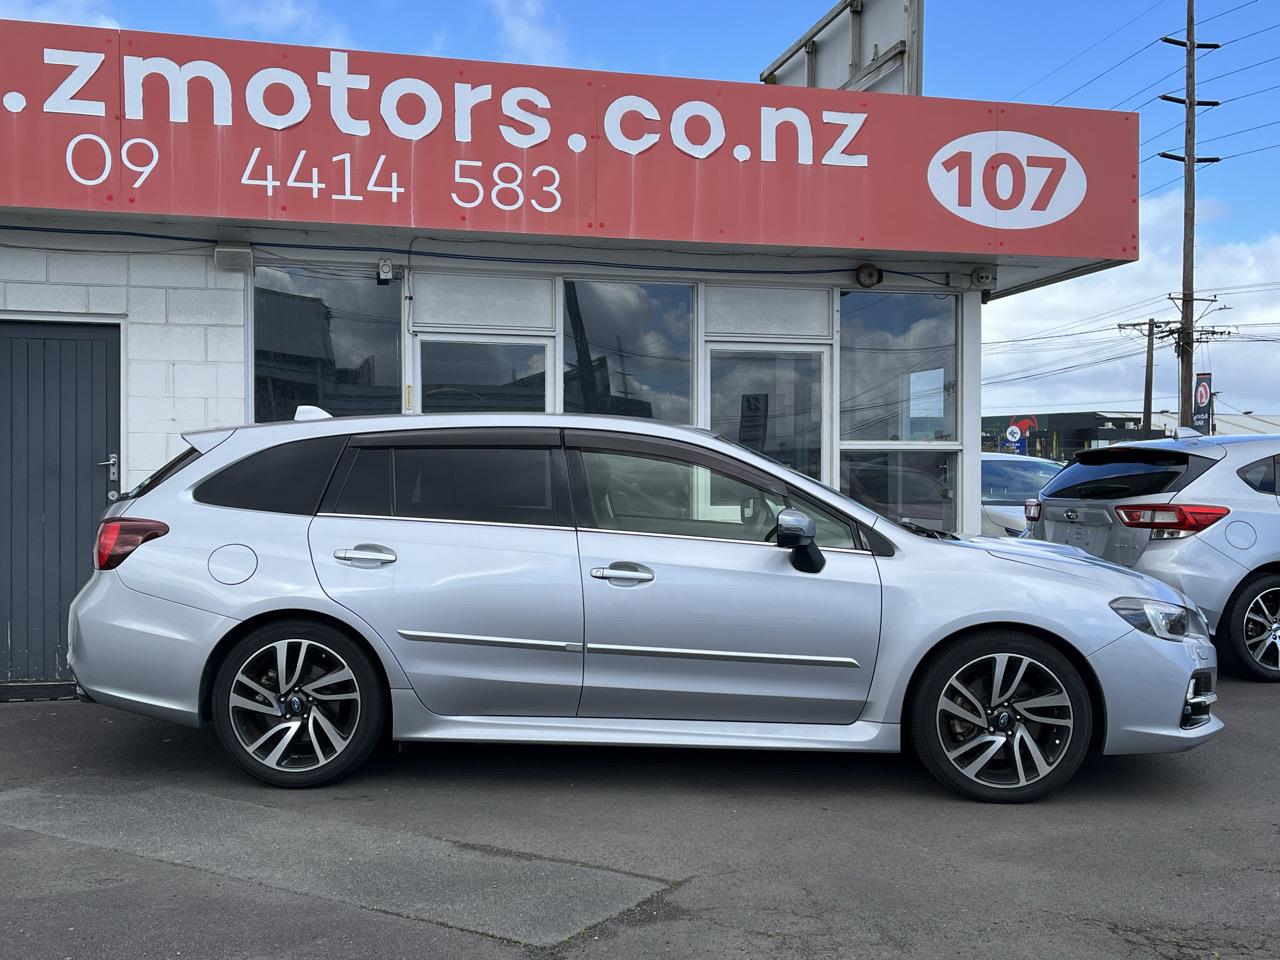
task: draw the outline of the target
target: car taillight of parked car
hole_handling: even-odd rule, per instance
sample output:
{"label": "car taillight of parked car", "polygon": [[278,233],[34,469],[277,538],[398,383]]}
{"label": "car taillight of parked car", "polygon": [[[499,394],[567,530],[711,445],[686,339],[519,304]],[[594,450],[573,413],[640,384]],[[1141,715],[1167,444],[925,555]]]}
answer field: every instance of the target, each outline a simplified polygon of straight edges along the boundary
{"label": "car taillight of parked car", "polygon": [[1127,527],[1153,530],[1152,539],[1173,539],[1190,536],[1202,531],[1226,516],[1230,512],[1229,508],[1209,505],[1153,504],[1118,506],[1114,509],[1117,515]]}
{"label": "car taillight of parked car", "polygon": [[1039,520],[1041,516],[1042,505],[1040,501],[1035,499],[1031,499],[1024,502],[1024,513],[1025,519],[1029,522],[1034,522]]}
{"label": "car taillight of parked car", "polygon": [[103,521],[99,526],[94,559],[95,570],[109,570],[115,568],[143,543],[163,536],[169,532],[169,527],[161,521],[136,518],[114,518]]}

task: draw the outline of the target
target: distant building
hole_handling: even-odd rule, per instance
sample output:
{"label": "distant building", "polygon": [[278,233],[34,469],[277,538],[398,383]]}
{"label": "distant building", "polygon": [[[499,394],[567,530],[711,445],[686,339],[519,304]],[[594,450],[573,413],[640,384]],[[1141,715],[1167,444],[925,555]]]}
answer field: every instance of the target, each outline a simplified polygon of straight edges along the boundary
{"label": "distant building", "polygon": [[[1076,411],[1070,412],[1002,414],[982,417],[982,450],[1016,452],[1057,460],[1067,460],[1082,450],[1123,442],[1144,439],[1141,412],[1125,411]],[[1280,414],[1261,415],[1251,414],[1214,414],[1214,434],[1221,435],[1248,434],[1280,434]],[[1178,424],[1176,412],[1153,413],[1151,439],[1173,436]],[[1015,427],[1019,440],[1025,439],[1025,449],[1016,441],[1010,441],[1010,427]]]}

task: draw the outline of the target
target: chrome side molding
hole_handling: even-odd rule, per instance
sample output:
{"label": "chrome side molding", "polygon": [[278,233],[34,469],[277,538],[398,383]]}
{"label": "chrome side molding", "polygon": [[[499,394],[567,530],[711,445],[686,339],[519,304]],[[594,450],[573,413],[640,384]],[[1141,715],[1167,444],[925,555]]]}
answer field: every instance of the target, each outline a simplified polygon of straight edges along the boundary
{"label": "chrome side molding", "polygon": [[398,629],[397,633],[405,640],[497,647],[543,650],[554,650],[566,652],[582,652],[584,645],[580,642],[569,642],[535,639],[456,634]]}
{"label": "chrome side molding", "polygon": [[860,664],[852,657],[835,657],[772,653],[763,653],[685,648],[640,646],[588,643],[587,653],[615,655],[650,656],[673,658],[768,663],[787,665],[860,668]]}

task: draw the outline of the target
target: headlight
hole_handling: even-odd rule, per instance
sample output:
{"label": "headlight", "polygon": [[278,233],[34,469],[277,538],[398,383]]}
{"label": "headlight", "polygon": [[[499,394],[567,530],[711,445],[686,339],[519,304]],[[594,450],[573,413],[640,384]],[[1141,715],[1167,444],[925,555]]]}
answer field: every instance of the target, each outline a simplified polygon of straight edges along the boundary
{"label": "headlight", "polygon": [[1130,625],[1150,635],[1172,641],[1200,640],[1207,641],[1209,632],[1206,620],[1199,610],[1156,600],[1136,598],[1120,598],[1111,602],[1112,609]]}

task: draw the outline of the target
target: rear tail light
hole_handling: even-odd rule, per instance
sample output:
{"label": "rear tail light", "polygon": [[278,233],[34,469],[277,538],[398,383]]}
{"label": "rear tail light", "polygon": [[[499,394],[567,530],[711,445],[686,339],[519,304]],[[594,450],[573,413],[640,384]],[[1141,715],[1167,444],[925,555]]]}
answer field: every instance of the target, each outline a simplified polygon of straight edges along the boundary
{"label": "rear tail light", "polygon": [[163,536],[169,532],[169,528],[165,523],[153,520],[130,518],[112,518],[101,523],[98,532],[95,554],[95,570],[109,570],[115,568],[143,543]]}
{"label": "rear tail light", "polygon": [[1024,502],[1024,513],[1025,519],[1029,522],[1034,522],[1039,520],[1041,516],[1042,505],[1040,501],[1035,499],[1031,499]]}
{"label": "rear tail light", "polygon": [[1155,538],[1175,538],[1189,536],[1202,531],[1224,517],[1230,512],[1229,508],[1209,505],[1151,504],[1147,505],[1117,506],[1115,510],[1118,517],[1127,527],[1153,530]]}

